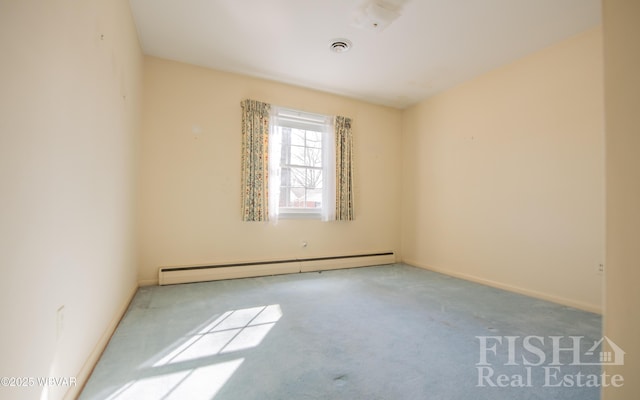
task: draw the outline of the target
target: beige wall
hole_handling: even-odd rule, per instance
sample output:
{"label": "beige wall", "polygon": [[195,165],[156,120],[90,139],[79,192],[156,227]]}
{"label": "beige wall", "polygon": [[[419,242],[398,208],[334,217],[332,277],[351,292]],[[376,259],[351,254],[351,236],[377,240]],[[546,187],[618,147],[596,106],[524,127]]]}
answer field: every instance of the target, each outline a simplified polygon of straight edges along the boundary
{"label": "beige wall", "polygon": [[606,288],[604,327],[605,334],[626,352],[625,365],[620,367],[608,367],[607,374],[623,374],[626,384],[621,388],[604,388],[603,398],[607,400],[634,400],[640,398],[640,195],[640,80],[639,76],[640,56],[640,2],[633,0],[604,0],[603,5],[606,132],[607,225],[606,234]]}
{"label": "beige wall", "polygon": [[604,261],[603,108],[601,29],[595,29],[486,74],[436,96],[405,111],[403,115],[403,158],[402,251],[404,262],[595,311],[601,310],[602,276],[597,274],[597,266]]}
{"label": "beige wall", "polygon": [[[377,251],[399,251],[400,131],[401,112],[397,110],[295,87],[148,57],[145,62],[140,208],[140,241],[141,245],[139,279],[142,284],[156,283],[158,267],[170,265],[181,265],[333,255]],[[240,126],[241,114],[240,101],[248,98],[312,112],[353,117],[354,123],[356,221],[346,223],[311,220],[280,220],[277,224],[242,222],[240,214]],[[301,240],[309,242],[306,250],[300,247]],[[201,134],[194,134],[194,127],[201,130]]]}
{"label": "beige wall", "polygon": [[[136,266],[134,225],[137,136],[141,87],[142,59],[127,0],[73,1],[1,0],[0,5],[0,47],[2,54],[0,65],[0,221],[0,303],[2,310],[0,337],[0,376],[31,377],[85,377],[110,328],[136,288]],[[0,388],[0,399],[61,399],[68,388],[62,387]],[[57,339],[56,311],[61,305],[65,308],[62,333]]]}

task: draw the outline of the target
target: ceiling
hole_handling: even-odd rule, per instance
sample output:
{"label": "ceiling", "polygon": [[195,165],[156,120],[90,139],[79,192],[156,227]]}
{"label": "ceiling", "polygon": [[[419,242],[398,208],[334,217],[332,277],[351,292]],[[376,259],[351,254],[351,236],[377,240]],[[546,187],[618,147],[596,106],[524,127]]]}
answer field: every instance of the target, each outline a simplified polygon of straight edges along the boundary
{"label": "ceiling", "polygon": [[[598,25],[601,19],[600,0],[129,0],[144,53],[149,55],[324,91],[397,108],[404,108],[466,80]],[[353,44],[348,52],[332,53],[329,44],[336,38],[347,39]]]}

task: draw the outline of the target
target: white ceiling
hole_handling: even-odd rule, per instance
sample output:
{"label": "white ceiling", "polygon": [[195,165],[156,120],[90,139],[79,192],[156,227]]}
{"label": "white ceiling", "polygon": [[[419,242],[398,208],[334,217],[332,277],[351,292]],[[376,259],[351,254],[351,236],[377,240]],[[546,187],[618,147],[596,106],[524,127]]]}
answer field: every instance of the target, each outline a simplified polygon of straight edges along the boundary
{"label": "white ceiling", "polygon": [[[404,108],[461,82],[600,24],[601,17],[600,0],[160,0],[129,0],[145,54],[306,87],[399,108]],[[368,3],[375,3],[400,15],[381,32],[359,27],[357,21],[367,21],[364,11]],[[329,51],[329,43],[336,38],[346,38],[354,44],[349,52],[338,54]]]}

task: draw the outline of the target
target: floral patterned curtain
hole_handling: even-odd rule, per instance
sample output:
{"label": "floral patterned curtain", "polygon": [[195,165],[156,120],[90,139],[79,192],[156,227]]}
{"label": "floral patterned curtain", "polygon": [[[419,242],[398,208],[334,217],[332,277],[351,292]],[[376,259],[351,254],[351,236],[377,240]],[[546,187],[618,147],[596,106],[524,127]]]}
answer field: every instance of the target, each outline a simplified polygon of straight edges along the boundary
{"label": "floral patterned curtain", "polygon": [[242,112],[242,176],[241,209],[243,221],[267,221],[269,208],[268,203],[268,177],[269,171],[268,152],[269,122],[270,104],[253,100],[245,100],[241,102]]}
{"label": "floral patterned curtain", "polygon": [[335,219],[339,221],[349,221],[354,220],[354,204],[353,181],[353,142],[351,126],[351,119],[346,117],[338,116],[335,119],[336,167],[336,214]]}

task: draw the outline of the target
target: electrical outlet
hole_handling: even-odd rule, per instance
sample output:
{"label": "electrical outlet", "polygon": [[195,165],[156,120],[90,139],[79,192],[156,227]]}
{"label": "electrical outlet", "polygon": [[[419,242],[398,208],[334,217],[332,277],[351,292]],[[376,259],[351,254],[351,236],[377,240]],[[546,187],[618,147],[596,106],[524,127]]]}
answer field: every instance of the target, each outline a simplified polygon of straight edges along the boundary
{"label": "electrical outlet", "polygon": [[605,270],[604,264],[600,263],[602,264],[598,264],[597,269],[597,273],[599,274],[603,274],[604,272],[604,268]]}
{"label": "electrical outlet", "polygon": [[64,324],[64,312],[65,306],[63,305],[57,309],[56,318],[56,338],[59,340],[61,337],[63,332]]}

